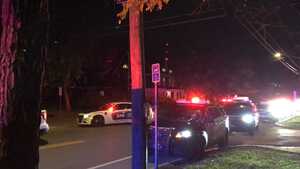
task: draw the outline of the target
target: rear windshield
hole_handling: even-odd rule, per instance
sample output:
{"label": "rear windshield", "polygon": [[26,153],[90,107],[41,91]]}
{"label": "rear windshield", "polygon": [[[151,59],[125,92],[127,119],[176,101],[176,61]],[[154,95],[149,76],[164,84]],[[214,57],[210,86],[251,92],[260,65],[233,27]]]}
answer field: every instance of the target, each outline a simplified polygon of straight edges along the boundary
{"label": "rear windshield", "polygon": [[234,104],[229,104],[224,106],[224,108],[227,114],[230,115],[242,114],[246,113],[253,112],[253,106],[249,103],[232,103]]}
{"label": "rear windshield", "polygon": [[102,111],[108,110],[110,108],[116,106],[114,104],[110,103],[106,104],[105,104],[101,106],[100,106],[99,110]]}
{"label": "rear windshield", "polygon": [[182,104],[184,105],[179,104],[176,104],[172,105],[163,105],[159,106],[158,113],[158,118],[162,120],[166,119],[167,120],[175,120],[190,119],[198,115],[202,114],[205,109],[204,110],[204,106],[199,105],[187,104]]}

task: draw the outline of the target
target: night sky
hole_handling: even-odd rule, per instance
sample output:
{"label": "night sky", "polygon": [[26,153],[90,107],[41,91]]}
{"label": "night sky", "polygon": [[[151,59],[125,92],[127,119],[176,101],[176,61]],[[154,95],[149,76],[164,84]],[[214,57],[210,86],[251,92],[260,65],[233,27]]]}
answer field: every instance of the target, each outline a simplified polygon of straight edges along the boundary
{"label": "night sky", "polygon": [[[145,13],[145,42],[146,68],[148,70],[153,62],[162,61],[167,54],[169,59],[169,66],[173,71],[179,87],[198,87],[204,90],[209,86],[216,86],[216,92],[229,90],[228,80],[237,83],[231,85],[236,87],[245,81],[259,90],[263,90],[274,83],[278,83],[289,89],[294,88],[298,82],[296,76],[279,63],[274,60],[266,50],[261,47],[239,23],[233,18],[228,16],[211,20],[154,28],[155,26],[165,24],[167,25],[175,21],[164,19],[167,17],[173,17],[180,16],[175,19],[189,20],[182,16],[193,11],[199,2],[194,0],[186,1],[171,0],[170,4],[162,11],[155,11],[151,14]],[[70,43],[70,39],[78,39],[74,42],[75,50],[80,50],[87,59],[86,71],[89,72],[89,79],[95,82],[88,85],[108,85],[107,80],[112,78],[111,74],[119,71],[118,69],[122,64],[127,62],[128,52],[128,18],[120,25],[117,24],[116,14],[120,8],[111,1],[98,0],[72,1],[72,3],[64,2],[60,0],[54,0],[52,6],[52,39],[64,43]],[[110,73],[104,75],[100,72],[111,69]],[[154,22],[158,19],[162,19],[162,22]],[[296,21],[299,16],[294,16]],[[242,74],[246,72],[247,77]]]}

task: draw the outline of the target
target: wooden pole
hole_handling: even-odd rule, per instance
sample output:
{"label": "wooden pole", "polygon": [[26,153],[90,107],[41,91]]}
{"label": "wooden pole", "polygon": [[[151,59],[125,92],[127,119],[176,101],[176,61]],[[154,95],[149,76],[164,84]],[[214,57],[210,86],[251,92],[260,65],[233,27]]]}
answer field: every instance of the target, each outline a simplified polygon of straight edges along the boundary
{"label": "wooden pole", "polygon": [[143,68],[143,32],[141,18],[141,13],[139,9],[138,0],[135,0],[132,5],[129,9],[129,21],[130,29],[129,33],[130,43],[130,55],[131,73],[131,77],[132,109],[132,169],[145,169],[146,165],[146,136],[145,129],[146,123],[144,110],[144,90],[143,79],[144,75]]}

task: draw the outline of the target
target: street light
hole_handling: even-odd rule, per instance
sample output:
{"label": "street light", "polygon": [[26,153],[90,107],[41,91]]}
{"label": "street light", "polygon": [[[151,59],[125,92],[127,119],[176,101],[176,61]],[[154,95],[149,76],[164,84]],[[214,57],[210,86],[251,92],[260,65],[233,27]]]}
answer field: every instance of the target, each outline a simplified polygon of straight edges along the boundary
{"label": "street light", "polygon": [[128,69],[128,65],[127,64],[123,64],[122,68],[124,69]]}
{"label": "street light", "polygon": [[281,53],[280,52],[276,52],[274,55],[275,58],[279,60],[281,60],[283,58]]}

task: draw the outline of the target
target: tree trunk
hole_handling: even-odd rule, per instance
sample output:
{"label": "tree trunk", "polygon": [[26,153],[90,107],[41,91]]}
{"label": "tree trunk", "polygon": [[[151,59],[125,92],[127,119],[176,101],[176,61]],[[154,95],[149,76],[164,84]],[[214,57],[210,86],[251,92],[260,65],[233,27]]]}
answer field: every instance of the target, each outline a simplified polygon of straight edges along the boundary
{"label": "tree trunk", "polygon": [[70,95],[69,90],[69,85],[68,85],[69,83],[65,81],[64,84],[64,90],[63,90],[65,101],[65,107],[67,112],[71,112],[72,110]]}
{"label": "tree trunk", "polygon": [[26,0],[0,0],[1,10],[1,21],[0,68],[0,132],[1,136],[0,151],[0,169],[37,169],[39,161],[39,141],[40,107],[40,101],[42,74],[44,66],[44,58],[47,52],[45,45],[47,42],[47,28],[48,5],[47,0],[31,0],[30,2]]}
{"label": "tree trunk", "polygon": [[67,69],[67,73],[65,79],[64,78],[63,90],[65,102],[65,108],[67,112],[71,112],[72,110],[70,95],[70,92],[69,92],[71,81],[70,83],[71,73],[71,68],[69,64],[69,67]]}
{"label": "tree trunk", "polygon": [[144,55],[143,46],[144,48],[143,41],[143,24],[142,15],[139,8],[139,1],[134,0],[129,10],[129,29],[130,45],[130,59],[131,79],[132,113],[132,169],[139,169],[146,168],[146,132],[145,128],[146,124],[144,104],[145,97],[144,96],[144,81],[143,83],[144,75],[143,66],[144,60],[143,53]]}

